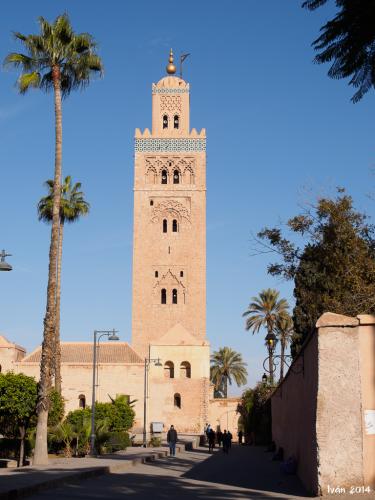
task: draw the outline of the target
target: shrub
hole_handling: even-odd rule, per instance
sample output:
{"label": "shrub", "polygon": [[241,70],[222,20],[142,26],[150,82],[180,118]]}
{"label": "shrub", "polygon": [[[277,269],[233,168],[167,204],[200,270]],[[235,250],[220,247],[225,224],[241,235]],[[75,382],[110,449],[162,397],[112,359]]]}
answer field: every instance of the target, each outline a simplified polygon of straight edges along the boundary
{"label": "shrub", "polygon": [[131,446],[131,443],[129,435],[127,432],[112,432],[108,440],[105,444],[107,451],[107,452],[111,452],[123,450],[126,450],[127,447]]}
{"label": "shrub", "polygon": [[162,442],[162,441],[161,437],[153,436],[152,436],[149,443],[149,446],[156,447],[160,447]]}

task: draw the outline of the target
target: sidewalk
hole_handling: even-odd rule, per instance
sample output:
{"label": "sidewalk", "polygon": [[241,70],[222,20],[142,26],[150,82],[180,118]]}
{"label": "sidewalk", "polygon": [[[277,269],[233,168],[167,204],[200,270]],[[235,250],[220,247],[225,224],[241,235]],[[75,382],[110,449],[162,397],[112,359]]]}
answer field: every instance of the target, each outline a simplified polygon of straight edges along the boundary
{"label": "sidewalk", "polygon": [[[150,462],[169,454],[169,449],[165,446],[158,448],[148,448],[134,447],[114,454],[97,457],[75,458],[52,458],[47,466],[29,466],[18,468],[0,469],[0,499],[14,499],[28,496],[49,488],[60,486],[67,482],[78,481],[88,478],[116,472],[122,472],[137,464]],[[190,443],[179,443],[176,447],[176,453],[183,451]]]}

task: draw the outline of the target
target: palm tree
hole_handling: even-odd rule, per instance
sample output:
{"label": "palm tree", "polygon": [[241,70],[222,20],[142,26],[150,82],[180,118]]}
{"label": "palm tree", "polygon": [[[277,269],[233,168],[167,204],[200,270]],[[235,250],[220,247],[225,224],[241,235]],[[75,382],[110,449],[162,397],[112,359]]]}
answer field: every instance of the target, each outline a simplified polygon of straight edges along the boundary
{"label": "palm tree", "polygon": [[21,74],[18,80],[18,88],[22,95],[32,88],[37,88],[47,92],[53,90],[54,96],[55,122],[55,163],[51,239],[50,245],[46,311],[44,319],[44,326],[40,370],[37,411],[38,419],[33,463],[36,465],[48,463],[47,444],[48,392],[51,382],[51,377],[55,323],[58,240],[59,236],[62,160],[62,98],[68,96],[72,90],[83,88],[89,84],[91,77],[94,73],[101,74],[103,70],[101,60],[95,52],[95,43],[91,35],[87,33],[75,34],[66,13],[57,17],[55,21],[51,24],[42,17],[39,18],[40,34],[24,35],[20,33],[15,33],[15,38],[21,42],[25,48],[27,53],[10,53],[3,64],[21,68]]}
{"label": "palm tree", "polygon": [[[364,1],[344,0],[336,0],[336,5],[339,9],[335,17],[320,28],[321,34],[312,44],[316,50],[320,51],[315,58],[315,62],[320,63],[333,62],[328,72],[328,76],[335,79],[351,77],[349,84],[358,89],[351,99],[354,103],[359,101],[370,88],[375,86],[375,0]],[[314,10],[327,2],[327,0],[308,0],[303,2],[302,6],[310,10]]]}
{"label": "palm tree", "polygon": [[56,441],[64,444],[64,456],[71,459],[72,453],[71,445],[73,440],[77,438],[77,434],[71,424],[67,422],[61,422],[49,432],[51,438]]}
{"label": "palm tree", "polygon": [[210,375],[211,381],[217,389],[222,387],[224,398],[227,398],[228,383],[232,386],[232,377],[238,386],[246,383],[247,379],[246,363],[242,359],[242,355],[228,347],[224,347],[216,351],[211,356],[211,362]]}
{"label": "palm tree", "polygon": [[281,348],[280,378],[280,382],[284,376],[284,369],[285,351],[288,346],[291,342],[294,336],[294,327],[292,319],[289,314],[285,314],[277,319],[275,327],[275,331],[276,335],[280,342]]}
{"label": "palm tree", "polygon": [[[243,313],[243,317],[247,316],[246,325],[245,327],[247,331],[252,330],[253,334],[259,332],[261,327],[266,327],[268,334],[273,334],[277,320],[286,314],[289,307],[288,302],[284,299],[279,299],[279,292],[274,289],[265,289],[259,293],[259,297],[253,297],[248,309]],[[269,370],[271,382],[273,384],[273,361],[272,352],[270,352],[269,361]]]}
{"label": "palm tree", "polygon": [[[54,350],[54,368],[55,388],[61,395],[61,359],[60,336],[60,309],[61,287],[61,271],[64,223],[75,223],[82,215],[88,214],[90,206],[84,199],[84,194],[81,190],[81,183],[79,182],[72,185],[71,176],[66,176],[61,189],[59,237],[58,246],[57,277],[56,286],[56,300],[55,323]],[[37,207],[39,220],[43,220],[44,222],[51,223],[53,218],[53,196],[54,184],[53,180],[47,180],[45,184],[49,191],[48,195],[42,198],[39,202]]]}

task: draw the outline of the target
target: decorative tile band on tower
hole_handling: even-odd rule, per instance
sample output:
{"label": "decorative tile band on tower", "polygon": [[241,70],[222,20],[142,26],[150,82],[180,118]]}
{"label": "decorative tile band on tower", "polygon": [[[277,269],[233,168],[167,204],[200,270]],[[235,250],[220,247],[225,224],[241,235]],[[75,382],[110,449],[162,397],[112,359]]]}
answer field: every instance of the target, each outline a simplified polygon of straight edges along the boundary
{"label": "decorative tile band on tower", "polygon": [[135,152],[180,152],[184,151],[189,152],[202,152],[206,151],[206,139],[201,138],[197,139],[183,138],[179,139],[159,138],[135,138]]}
{"label": "decorative tile band on tower", "polygon": [[152,93],[155,94],[174,94],[189,93],[189,88],[153,88]]}

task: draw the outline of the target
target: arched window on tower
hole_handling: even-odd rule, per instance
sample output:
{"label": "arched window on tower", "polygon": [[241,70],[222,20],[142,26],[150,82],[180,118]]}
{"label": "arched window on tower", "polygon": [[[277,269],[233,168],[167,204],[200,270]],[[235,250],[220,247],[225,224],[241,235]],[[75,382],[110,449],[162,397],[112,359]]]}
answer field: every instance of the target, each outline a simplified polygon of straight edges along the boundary
{"label": "arched window on tower", "polygon": [[167,184],[168,180],[168,177],[167,170],[163,169],[165,170],[162,170],[161,175],[161,184]]}
{"label": "arched window on tower", "polygon": [[167,228],[168,222],[167,224],[167,219],[163,219],[163,233],[167,233]]}
{"label": "arched window on tower", "polygon": [[172,232],[178,232],[178,223],[176,219],[173,219],[172,224]]}
{"label": "arched window on tower", "polygon": [[161,291],[161,304],[166,304],[167,302],[167,298],[166,289],[163,288]]}
{"label": "arched window on tower", "polygon": [[79,400],[79,408],[80,408],[84,409],[86,406],[86,399],[85,395],[81,394],[80,394],[78,398]]}
{"label": "arched window on tower", "polygon": [[174,363],[171,361],[167,361],[164,365],[164,377],[167,378],[174,378]]}
{"label": "arched window on tower", "polygon": [[178,170],[174,170],[173,177],[173,184],[179,184],[180,182],[180,174]]}
{"label": "arched window on tower", "polygon": [[164,129],[168,128],[168,115],[163,115],[163,129]]}
{"label": "arched window on tower", "polygon": [[178,115],[174,115],[174,129],[179,129],[179,117]]}
{"label": "arched window on tower", "polygon": [[174,396],[174,406],[175,408],[179,408],[180,410],[181,406],[181,395],[179,393],[175,393]]}
{"label": "arched window on tower", "polygon": [[177,289],[173,289],[172,292],[172,304],[176,304],[178,303],[177,300]]}
{"label": "arched window on tower", "polygon": [[191,378],[191,366],[189,362],[185,361],[183,361],[180,366],[180,377],[183,378]]}

